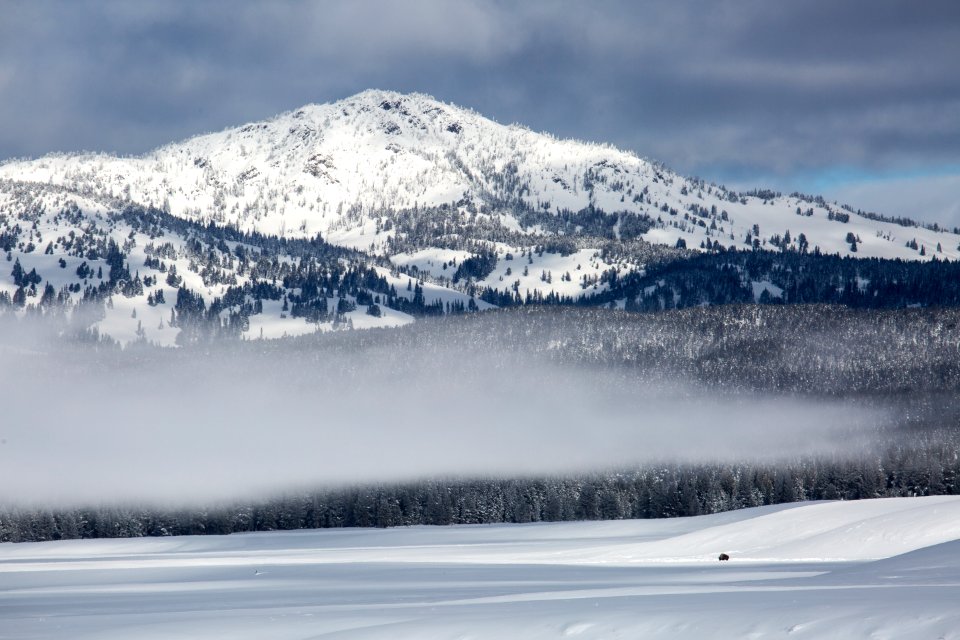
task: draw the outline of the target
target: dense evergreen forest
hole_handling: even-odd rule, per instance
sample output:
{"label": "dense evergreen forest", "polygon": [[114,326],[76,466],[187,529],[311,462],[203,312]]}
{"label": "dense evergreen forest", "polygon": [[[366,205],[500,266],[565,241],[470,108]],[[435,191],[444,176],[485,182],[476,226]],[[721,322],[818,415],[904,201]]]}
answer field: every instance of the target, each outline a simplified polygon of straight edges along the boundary
{"label": "dense evergreen forest", "polygon": [[879,454],[851,459],[806,459],[774,464],[732,464],[664,465],[584,476],[508,479],[438,479],[390,485],[375,485],[292,493],[274,499],[197,508],[169,509],[112,505],[89,508],[0,510],[0,541],[34,541],[83,538],[220,534],[311,528],[465,524],[678,517],[715,513],[734,509],[804,500],[828,500],[951,494],[960,494],[960,451],[956,434],[935,433],[913,440],[911,445],[890,445]]}

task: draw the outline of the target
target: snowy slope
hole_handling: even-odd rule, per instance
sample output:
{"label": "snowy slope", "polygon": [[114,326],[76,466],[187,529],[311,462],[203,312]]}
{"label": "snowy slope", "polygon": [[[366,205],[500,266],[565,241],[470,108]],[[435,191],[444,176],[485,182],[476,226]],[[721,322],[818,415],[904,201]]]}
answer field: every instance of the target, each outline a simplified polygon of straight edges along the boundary
{"label": "snowy slope", "polygon": [[[197,137],[131,159],[101,155],[54,155],[30,161],[13,161],[0,166],[0,178],[54,183],[78,190],[161,207],[180,217],[291,237],[310,237],[320,232],[333,243],[383,252],[393,231],[384,225],[386,209],[397,211],[446,205],[490,217],[505,228],[533,233],[536,227],[518,228],[518,206],[541,212],[577,211],[592,206],[609,213],[650,216],[656,225],[641,236],[651,242],[672,245],[682,238],[691,249],[706,241],[745,249],[748,234],[769,249],[789,231],[792,248],[798,249],[802,233],[810,250],[870,257],[921,259],[958,258],[960,238],[953,234],[874,221],[850,213],[848,223],[830,219],[847,213],[834,204],[783,196],[766,199],[738,194],[677,175],[631,153],[608,146],[559,139],[514,125],[504,127],[473,112],[420,95],[370,90],[331,104],[309,105],[270,120]],[[853,255],[847,237],[851,233],[859,239]]]}
{"label": "snowy slope", "polygon": [[[960,498],[955,496],[832,503],[799,503],[684,519],[513,525],[328,530],[163,539],[94,540],[0,545],[0,638],[292,638],[726,638],[757,637],[840,638],[960,638],[960,565],[958,561]],[[732,554],[730,562],[716,562],[721,550]]]}
{"label": "snowy slope", "polygon": [[[235,254],[238,242],[215,246],[176,230],[135,227],[116,215],[116,204],[94,195],[86,196],[46,185],[0,184],[0,234],[7,245],[0,294],[8,304],[15,299],[20,288],[11,274],[18,264],[25,274],[36,273],[36,281],[22,288],[26,300],[15,307],[22,316],[32,307],[76,321],[78,328],[90,328],[123,344],[142,340],[162,346],[176,345],[181,329],[170,318],[181,285],[201,296],[207,305],[224,296],[230,287],[242,287],[254,279]],[[382,305],[378,317],[367,314],[368,305],[357,305],[354,310],[315,322],[291,315],[280,300],[260,300],[263,310],[245,317],[237,335],[243,338],[271,338],[344,328],[396,327],[413,322],[412,316]],[[104,293],[90,309],[82,309],[84,300],[109,280],[110,267],[106,247],[112,241],[123,253],[123,261],[140,287],[122,292],[122,283]],[[468,295],[431,284],[424,293],[427,302],[469,302]],[[397,286],[399,297],[413,296],[403,289],[408,281],[385,270],[379,272]],[[201,254],[217,265],[216,274],[204,270],[198,258]],[[174,268],[180,279],[175,287],[167,278]],[[223,322],[230,321],[228,313],[235,305],[224,311]],[[249,248],[248,255],[257,256],[257,248]],[[286,261],[293,265],[296,259],[287,256]],[[48,288],[53,299],[43,297]],[[253,297],[247,296],[246,303],[254,303]]]}

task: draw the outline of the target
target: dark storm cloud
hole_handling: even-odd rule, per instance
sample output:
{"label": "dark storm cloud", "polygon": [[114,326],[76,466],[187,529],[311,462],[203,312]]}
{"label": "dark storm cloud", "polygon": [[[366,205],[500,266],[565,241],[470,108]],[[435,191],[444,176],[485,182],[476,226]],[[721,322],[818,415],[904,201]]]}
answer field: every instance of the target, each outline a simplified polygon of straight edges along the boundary
{"label": "dark storm cloud", "polygon": [[133,153],[194,134],[265,117],[306,103],[334,100],[369,87],[426,92],[506,122],[519,122],[560,135],[610,142],[660,160],[684,172],[719,178],[818,171],[839,165],[892,172],[955,163],[960,154],[960,6],[951,1],[893,2],[880,0],[776,2],[749,0],[730,2],[497,2],[430,0],[411,2],[210,2],[4,2],[0,32],[0,158],[86,148]]}

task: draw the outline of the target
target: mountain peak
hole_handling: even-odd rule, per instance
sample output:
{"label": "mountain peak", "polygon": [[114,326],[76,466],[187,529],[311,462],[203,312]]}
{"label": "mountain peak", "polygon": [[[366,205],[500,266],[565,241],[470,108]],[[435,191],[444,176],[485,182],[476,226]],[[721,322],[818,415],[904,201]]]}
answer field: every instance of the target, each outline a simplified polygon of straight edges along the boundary
{"label": "mountain peak", "polygon": [[387,90],[374,88],[370,88],[359,92],[353,95],[335,102],[332,104],[349,103],[355,103],[360,102],[380,106],[385,103],[417,101],[422,102],[439,103],[439,101],[431,95],[417,92],[404,93],[393,90]]}
{"label": "mountain peak", "polygon": [[426,94],[369,89],[335,102],[308,105],[269,119],[171,144],[136,159],[105,156],[54,156],[0,165],[0,178],[48,183],[82,192],[158,207],[182,218],[286,237],[312,237],[319,233],[337,244],[383,253],[396,232],[384,221],[397,212],[446,207],[485,217],[488,237],[505,238],[515,234],[581,235],[589,227],[569,220],[571,212],[600,211],[610,223],[590,233],[618,240],[641,237],[651,243],[711,249],[790,248],[802,238],[808,249],[845,255],[926,259],[957,256],[957,242],[930,231],[863,219],[823,200],[768,193],[738,194],[718,186],[684,178],[627,152],[608,146],[563,140],[518,126],[503,126],[469,109],[448,104]]}

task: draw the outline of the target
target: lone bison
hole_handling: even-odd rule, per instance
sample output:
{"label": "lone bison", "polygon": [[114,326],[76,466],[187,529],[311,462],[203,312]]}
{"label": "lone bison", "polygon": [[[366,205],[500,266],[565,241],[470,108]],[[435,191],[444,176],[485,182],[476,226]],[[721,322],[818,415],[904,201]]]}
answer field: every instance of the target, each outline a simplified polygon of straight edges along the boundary
{"label": "lone bison", "polygon": [[726,553],[721,553],[719,556],[719,561],[726,561],[730,560],[730,556]]}

